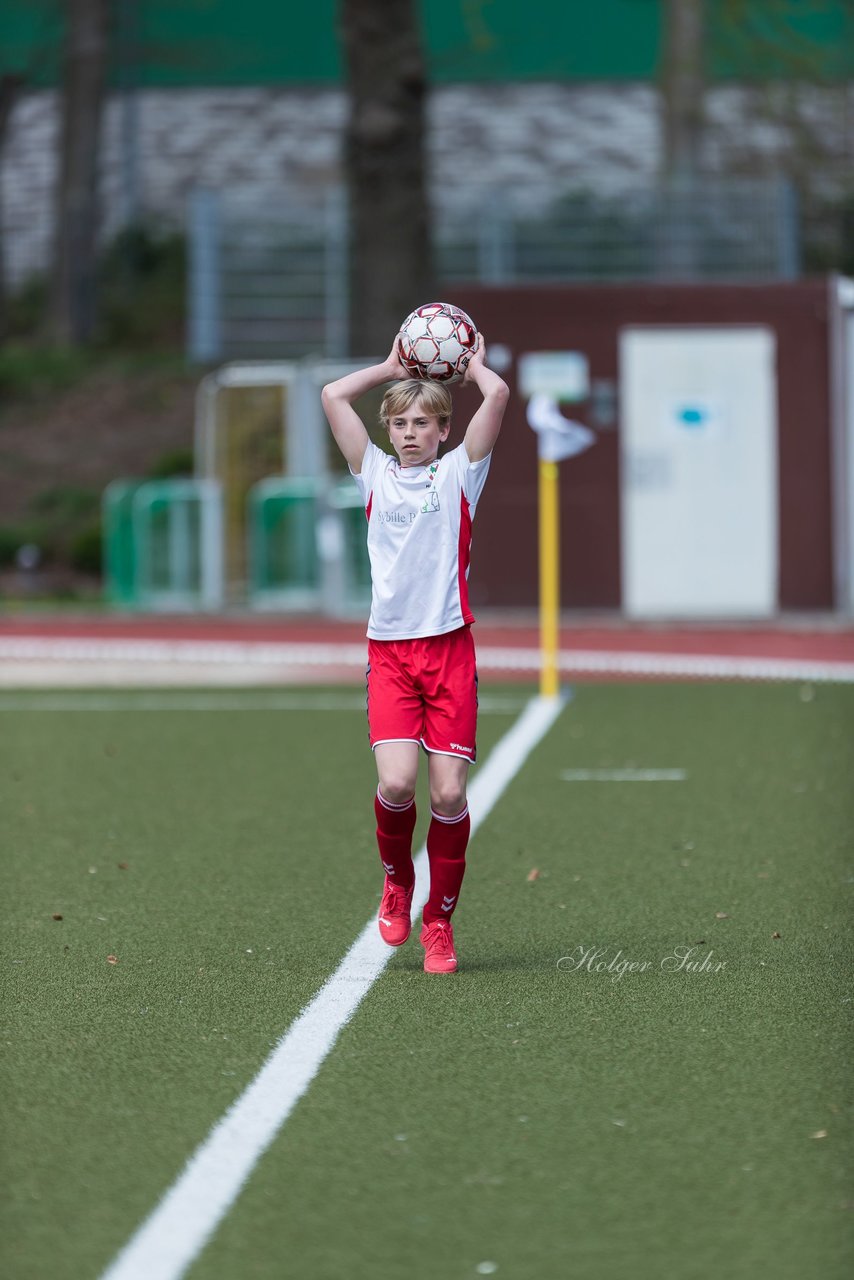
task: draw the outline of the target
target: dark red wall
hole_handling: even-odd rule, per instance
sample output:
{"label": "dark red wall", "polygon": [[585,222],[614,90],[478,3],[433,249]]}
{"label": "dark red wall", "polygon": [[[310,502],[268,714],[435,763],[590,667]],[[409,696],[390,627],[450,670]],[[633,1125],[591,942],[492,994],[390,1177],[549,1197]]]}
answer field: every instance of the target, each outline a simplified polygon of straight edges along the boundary
{"label": "dark red wall", "polygon": [[[513,393],[475,525],[471,593],[473,602],[498,606],[537,604],[537,440],[525,420],[524,403],[517,391],[515,359],[526,351],[577,350],[588,354],[591,380],[617,379],[619,333],[623,327],[643,325],[764,325],[776,332],[780,483],[780,609],[806,610],[832,608],[831,475],[827,282],[818,280],[774,285],[623,285],[516,287],[453,286],[449,296],[472,315],[489,343],[503,343],[513,351],[514,364],[504,375]],[[566,608],[621,606],[620,553],[619,422],[611,429],[597,429],[597,443],[585,453],[561,464],[562,536],[562,603]],[[478,397],[465,388],[455,392],[455,427],[451,440],[458,440]],[[571,415],[587,422],[588,410],[580,405]]]}

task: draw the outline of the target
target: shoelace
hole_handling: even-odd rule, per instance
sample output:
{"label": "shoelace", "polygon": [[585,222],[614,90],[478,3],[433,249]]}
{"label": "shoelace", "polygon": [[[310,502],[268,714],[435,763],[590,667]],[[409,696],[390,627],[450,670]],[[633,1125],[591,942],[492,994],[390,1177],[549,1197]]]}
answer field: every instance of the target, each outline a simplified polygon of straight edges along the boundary
{"label": "shoelace", "polygon": [[452,934],[449,926],[443,922],[438,922],[429,930],[426,942],[426,951],[430,955],[436,951],[453,953],[453,943]]}
{"label": "shoelace", "polygon": [[409,909],[407,901],[408,893],[398,886],[388,883],[383,896],[381,909],[383,913],[390,916],[398,914],[405,914]]}

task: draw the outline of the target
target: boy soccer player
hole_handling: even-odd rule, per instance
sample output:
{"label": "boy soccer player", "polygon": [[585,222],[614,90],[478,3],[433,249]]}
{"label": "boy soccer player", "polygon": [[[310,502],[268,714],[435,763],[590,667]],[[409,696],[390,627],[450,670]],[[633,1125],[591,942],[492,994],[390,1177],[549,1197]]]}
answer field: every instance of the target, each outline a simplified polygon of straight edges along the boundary
{"label": "boy soccer player", "polygon": [[[372,602],[368,631],[368,720],[378,776],[375,809],[379,850],[386,877],[378,921],[381,937],[391,946],[401,946],[410,935],[414,870],[411,847],[416,818],[414,797],[421,746],[427,752],[432,820],[426,837],[431,882],[420,938],[425,950],[425,972],[454,972],[457,967],[451,919],[459,897],[470,827],[466,797],[467,772],[475,757],[477,679],[467,586],[472,520],[486,477],[510,391],[501,378],[484,364],[484,339],[480,335],[463,380],[478,387],[484,399],[468,426],[462,444],[439,457],[439,447],[450,435],[451,395],[441,383],[411,380],[400,362],[397,338],[386,361],[331,382],[323,389],[322,402],[334,436],[363,494],[368,522],[368,545],[372,577]],[[381,412],[396,458],[374,446],[352,403],[362,394],[385,383],[395,383],[385,392]]]}

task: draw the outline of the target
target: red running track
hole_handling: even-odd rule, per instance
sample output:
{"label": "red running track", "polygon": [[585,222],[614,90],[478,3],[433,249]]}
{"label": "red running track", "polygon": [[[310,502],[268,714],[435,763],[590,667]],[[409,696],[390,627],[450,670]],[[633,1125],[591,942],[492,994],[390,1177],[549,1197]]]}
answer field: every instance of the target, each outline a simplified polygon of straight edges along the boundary
{"label": "red running track", "polygon": [[[818,621],[785,619],[776,624],[739,625],[640,625],[611,619],[599,623],[570,622],[560,628],[560,647],[565,650],[726,656],[854,663],[854,624],[830,619]],[[0,617],[0,638],[112,639],[316,643],[364,643],[365,623],[341,622],[320,618],[189,616],[40,616],[30,615]],[[536,648],[539,642],[538,628],[527,621],[516,623],[503,619],[500,623],[487,619],[474,625],[474,635],[479,646]]]}

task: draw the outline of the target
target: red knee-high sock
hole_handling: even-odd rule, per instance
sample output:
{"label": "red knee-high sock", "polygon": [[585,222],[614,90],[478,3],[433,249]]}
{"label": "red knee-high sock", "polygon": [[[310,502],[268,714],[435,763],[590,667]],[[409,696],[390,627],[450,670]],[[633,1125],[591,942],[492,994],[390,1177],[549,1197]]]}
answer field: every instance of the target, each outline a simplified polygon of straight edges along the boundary
{"label": "red knee-high sock", "polygon": [[414,797],[404,804],[395,804],[385,799],[378,788],[374,804],[377,823],[377,839],[381,861],[388,876],[395,884],[407,890],[413,885],[415,877],[411,846],[416,819],[416,809]]}
{"label": "red knee-high sock", "polygon": [[427,847],[430,870],[430,894],[423,913],[424,923],[430,923],[440,919],[449,920],[457,904],[466,865],[465,855],[470,833],[469,812],[467,804],[460,813],[450,818],[431,809],[432,816],[427,838]]}

